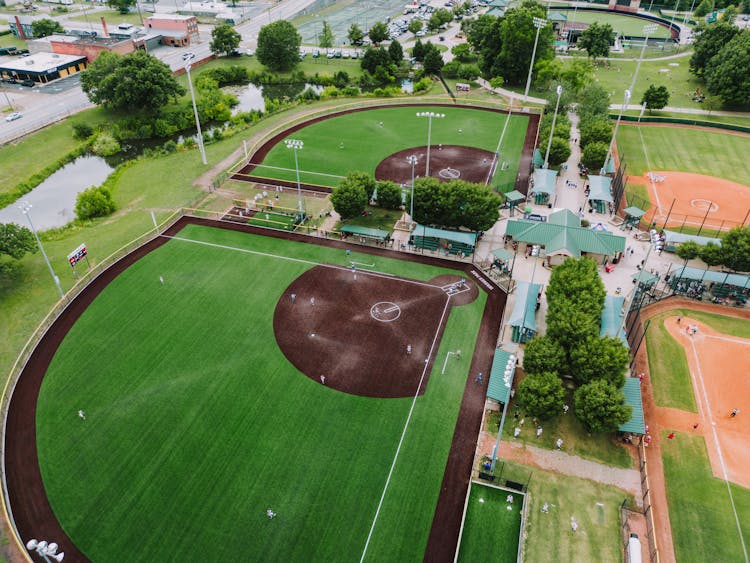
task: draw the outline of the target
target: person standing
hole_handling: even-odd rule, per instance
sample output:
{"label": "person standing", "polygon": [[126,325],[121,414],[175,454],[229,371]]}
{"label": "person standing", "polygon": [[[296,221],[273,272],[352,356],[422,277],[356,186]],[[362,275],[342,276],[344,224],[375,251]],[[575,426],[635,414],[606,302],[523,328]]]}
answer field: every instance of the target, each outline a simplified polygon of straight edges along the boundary
{"label": "person standing", "polygon": [[737,407],[730,412],[730,417],[733,418],[737,416],[740,412],[740,411]]}
{"label": "person standing", "polygon": [[682,316],[683,315],[678,315],[677,320],[677,324],[679,325],[681,324]]}
{"label": "person standing", "polygon": [[412,347],[409,343],[409,345],[407,345],[406,350],[407,355],[411,355],[412,353]]}
{"label": "person standing", "polygon": [[84,411],[81,409],[79,409],[78,412],[78,416],[83,420],[87,419],[86,418]]}
{"label": "person standing", "polygon": [[327,378],[323,375],[321,375],[320,378],[322,385],[325,385],[326,379]]}
{"label": "person standing", "polygon": [[311,296],[310,301],[311,306],[314,306],[315,304],[315,299],[316,298],[312,297]]}
{"label": "person standing", "polygon": [[164,285],[164,280],[163,276],[159,276],[159,280],[161,285]]}
{"label": "person standing", "polygon": [[296,299],[296,295],[295,293],[291,293],[290,297],[292,305],[293,304],[294,304]]}
{"label": "person standing", "polygon": [[483,373],[481,372],[479,372],[474,381],[481,384],[483,381]]}

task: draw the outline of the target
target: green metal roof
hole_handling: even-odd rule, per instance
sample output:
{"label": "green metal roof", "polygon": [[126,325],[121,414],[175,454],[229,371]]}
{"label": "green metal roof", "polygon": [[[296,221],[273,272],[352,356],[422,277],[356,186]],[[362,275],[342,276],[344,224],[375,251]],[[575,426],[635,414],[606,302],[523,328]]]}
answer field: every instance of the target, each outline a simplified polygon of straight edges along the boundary
{"label": "green metal roof", "polygon": [[[487,397],[495,400],[503,404],[507,404],[515,373],[515,356],[509,352],[505,351],[501,349],[497,349],[494,355],[487,390]],[[513,369],[508,370],[508,362],[513,356]],[[509,371],[511,373],[505,374]]]}
{"label": "green metal roof", "polygon": [[548,254],[564,251],[574,257],[580,257],[582,252],[612,256],[625,250],[626,238],[607,232],[601,232],[581,227],[557,224],[548,222],[543,223],[520,219],[518,220],[509,220],[506,229],[506,235],[510,236],[515,240],[544,246]]}
{"label": "green metal roof", "polygon": [[568,209],[561,209],[550,214],[547,221],[552,224],[565,226],[568,227],[581,227],[581,221],[578,216]]}
{"label": "green metal roof", "polygon": [[621,432],[628,432],[638,434],[645,434],[645,429],[640,380],[636,377],[627,377],[624,386],[622,390],[625,396],[625,404],[632,406],[632,415],[630,420],[618,427]]}
{"label": "green metal roof", "polygon": [[542,154],[539,148],[537,148],[533,150],[532,163],[535,166],[540,167],[543,165],[544,161]]}
{"label": "green metal roof", "polygon": [[705,245],[709,242],[719,245],[721,245],[721,239],[716,238],[685,234],[671,231],[663,231],[666,235],[666,240],[667,244],[674,243],[682,243],[690,241],[693,241],[701,245]]}
{"label": "green metal roof", "polygon": [[422,225],[416,225],[413,234],[416,236],[428,237],[447,240],[472,246],[476,245],[477,233],[471,232],[453,231],[429,227]]}
{"label": "green metal roof", "polygon": [[504,248],[498,248],[490,252],[496,259],[503,262],[511,259],[515,256],[513,253]]}
{"label": "green metal roof", "polygon": [[345,225],[340,228],[339,231],[344,233],[381,239],[385,239],[390,236],[390,232],[381,230],[353,225]]}
{"label": "green metal roof", "polygon": [[643,270],[637,272],[631,276],[633,280],[642,284],[646,286],[651,286],[658,281],[659,277]]}
{"label": "green metal roof", "polygon": [[566,22],[568,17],[560,12],[549,12],[547,16],[547,19],[554,22],[559,21]]}
{"label": "green metal roof", "polygon": [[600,337],[618,337],[625,345],[629,347],[624,330],[620,330],[623,319],[623,308],[625,301],[625,296],[606,295],[605,298],[604,307],[601,318]]}
{"label": "green metal roof", "polygon": [[556,187],[555,186],[557,171],[549,169],[537,168],[534,173],[534,186],[532,189],[532,194],[539,193],[546,193],[552,195],[554,195]]}
{"label": "green metal roof", "polygon": [[514,190],[504,194],[506,199],[512,203],[517,203],[526,199],[526,196],[520,192]]}
{"label": "green metal roof", "polygon": [[614,174],[615,170],[615,165],[614,158],[610,158],[609,161],[606,166],[605,171],[606,174]]}
{"label": "green metal roof", "polygon": [[629,207],[624,210],[625,214],[636,218],[640,218],[646,214],[646,211],[634,206],[630,206],[632,207]]}
{"label": "green metal roof", "polygon": [[732,285],[743,288],[750,287],[750,275],[734,274],[709,270],[705,270],[689,267],[684,267],[674,271],[672,278],[676,280],[678,279],[699,280],[716,283]]}
{"label": "green metal roof", "polygon": [[513,310],[507,323],[511,326],[525,328],[536,332],[536,323],[535,319],[536,307],[536,300],[541,288],[541,284],[532,284],[528,282],[518,281],[515,293],[516,298]]}
{"label": "green metal roof", "polygon": [[611,194],[611,178],[605,176],[591,175],[588,177],[590,190],[589,199],[600,201],[613,202]]}

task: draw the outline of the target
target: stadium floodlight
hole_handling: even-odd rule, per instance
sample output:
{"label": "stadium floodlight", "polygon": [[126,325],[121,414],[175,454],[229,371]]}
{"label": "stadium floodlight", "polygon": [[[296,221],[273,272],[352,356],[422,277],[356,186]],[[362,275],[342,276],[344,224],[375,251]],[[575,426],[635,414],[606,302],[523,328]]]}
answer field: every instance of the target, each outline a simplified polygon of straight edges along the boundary
{"label": "stadium floodlight", "polygon": [[629,89],[632,93],[634,89],[639,71],[645,52],[648,42],[649,37],[658,29],[658,25],[654,24],[648,24],[643,27],[644,41],[639,58],[638,59],[636,67]]}
{"label": "stadium floodlight", "polygon": [[561,94],[562,92],[562,86],[558,85],[556,89],[557,99],[555,107],[551,129],[549,136],[547,148],[543,165],[544,170],[548,168],[549,164],[548,160],[555,128],[556,120],[558,112]]}
{"label": "stadium floodlight", "polygon": [[411,187],[410,210],[410,216],[409,235],[411,236],[413,229],[414,217],[413,219],[414,209],[414,194],[415,172],[415,167],[418,161],[417,155],[410,155],[407,160],[411,166]]}
{"label": "stadium floodlight", "polygon": [[524,95],[524,102],[527,102],[528,94],[530,87],[532,74],[539,36],[541,29],[547,25],[548,21],[546,18],[533,17],[533,24],[537,31],[536,32],[530,65]]}
{"label": "stadium floodlight", "polygon": [[36,551],[46,562],[51,563],[50,557],[58,562],[62,562],[65,556],[64,552],[57,553],[58,543],[50,542],[43,540],[30,539],[26,544],[26,548],[30,551]]}
{"label": "stadium floodlight", "polygon": [[183,54],[183,58],[188,79],[188,83],[194,112],[194,116],[196,124],[199,150],[200,152],[203,164],[207,166],[207,161],[199,118],[193,86],[190,73],[192,61],[195,57],[194,53],[189,52]]}
{"label": "stadium floodlight", "polygon": [[417,112],[416,117],[426,117],[428,121],[427,154],[426,165],[425,177],[429,177],[430,159],[431,130],[432,119],[434,118],[437,119],[444,118],[446,114],[432,112],[430,111],[423,112]]}
{"label": "stadium floodlight", "polygon": [[46,263],[50,273],[57,288],[61,299],[64,298],[64,293],[61,287],[59,278],[55,274],[41,241],[35,228],[31,218],[30,212],[32,205],[26,202],[22,202],[19,208],[26,217],[36,241]]}
{"label": "stadium floodlight", "polygon": [[298,191],[298,210],[300,223],[304,218],[304,212],[301,191],[301,185],[297,151],[302,149],[304,146],[304,141],[292,139],[287,139],[285,142],[286,148],[293,150],[294,154],[296,175]]}
{"label": "stadium floodlight", "polygon": [[619,112],[618,116],[611,140],[606,158],[603,167],[600,172],[601,176],[602,175],[606,174],[606,171],[612,156],[614,144],[620,123],[623,112],[627,109],[627,106],[631,97],[631,90],[625,90],[624,95],[624,100]]}

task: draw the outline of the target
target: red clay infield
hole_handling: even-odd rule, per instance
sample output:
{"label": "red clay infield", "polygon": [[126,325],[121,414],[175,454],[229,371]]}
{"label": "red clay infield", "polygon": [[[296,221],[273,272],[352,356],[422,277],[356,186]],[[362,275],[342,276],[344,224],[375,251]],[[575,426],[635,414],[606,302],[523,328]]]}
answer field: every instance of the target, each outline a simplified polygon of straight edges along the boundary
{"label": "red clay infield", "polygon": [[[476,299],[480,287],[488,296],[470,370],[489,372],[506,298],[505,294],[472,265],[379,248],[357,247],[357,252],[412,261],[456,270],[455,275],[440,276],[421,286],[388,275],[378,281],[370,280],[356,288],[357,299],[341,310],[329,303],[341,285],[353,282],[351,270],[339,268],[324,274],[331,290],[315,284],[316,306],[326,305],[320,316],[314,315],[295,329],[298,318],[288,316],[279,326],[282,340],[296,331],[297,337],[314,329],[331,338],[372,338],[373,342],[363,346],[371,355],[366,361],[348,358],[344,365],[363,372],[387,356],[393,356],[391,366],[405,366],[404,371],[389,371],[379,366],[380,380],[365,380],[363,375],[348,387],[338,379],[344,372],[329,363],[340,355],[341,345],[334,342],[322,355],[331,379],[326,382],[345,391],[373,396],[412,396],[416,388],[418,366],[413,363],[423,361],[429,338],[412,343],[412,358],[405,361],[404,336],[407,324],[432,323],[429,330],[436,342],[444,325],[438,313],[450,302],[457,305]],[[5,432],[4,465],[9,504],[21,544],[34,537],[54,538],[65,553],[65,561],[88,561],[66,534],[55,517],[45,493],[39,468],[35,424],[37,398],[43,377],[56,350],[68,331],[93,300],[119,274],[139,259],[166,242],[188,224],[197,224],[344,249],[351,247],[346,243],[234,223],[183,217],[165,233],[134,251],[103,272],[72,301],[47,332],[33,352],[15,386],[9,403]],[[486,389],[468,377],[424,557],[426,561],[452,561],[457,544],[464,499],[470,477],[476,438],[480,427]],[[368,318],[375,298],[403,304],[404,330],[397,326],[390,341],[379,341],[383,331],[373,325],[376,319]],[[308,283],[319,284],[324,267],[318,267],[289,286],[276,311],[274,327],[284,308],[292,308],[290,294],[295,286],[299,292],[294,307],[302,306],[312,288]],[[468,280],[469,291],[448,297],[443,287],[462,278]],[[323,362],[303,368],[309,377],[317,377]],[[375,316],[394,314],[390,306],[382,306]],[[349,319],[360,319],[362,327],[354,331]],[[333,326],[338,324],[349,328],[350,334]],[[423,325],[418,332],[426,332]]]}

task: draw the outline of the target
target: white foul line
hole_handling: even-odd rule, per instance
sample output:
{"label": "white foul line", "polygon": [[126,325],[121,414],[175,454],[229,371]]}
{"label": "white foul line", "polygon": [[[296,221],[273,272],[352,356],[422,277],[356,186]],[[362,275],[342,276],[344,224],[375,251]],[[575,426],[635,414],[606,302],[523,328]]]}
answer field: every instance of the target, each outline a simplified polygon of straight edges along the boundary
{"label": "white foul line", "polygon": [[660,215],[663,215],[663,211],[656,187],[653,179],[650,162],[648,157],[648,153],[646,147],[645,142],[643,138],[641,129],[642,128],[638,127],[638,131],[640,136],[643,150],[648,170],[648,174],[647,175],[651,183],[656,201],[658,210]]}
{"label": "white foul line", "polygon": [[690,342],[695,361],[698,380],[700,383],[708,417],[711,423],[711,428],[723,475],[737,527],[744,555],[745,562],[749,562],[747,549],[745,543],[730,484],[727,471],[719,441],[705,386],[695,345],[694,340]]}
{"label": "white foul line", "polygon": [[[408,415],[406,419],[398,445],[384,486],[367,538],[360,560],[360,563],[364,561],[369,545],[389,484],[391,478],[405,437],[416,402],[430,362],[425,362],[422,374],[414,395]],[[441,327],[450,302],[450,296],[446,300],[444,308],[434,336],[428,356],[428,360],[432,356],[439,333]]]}

